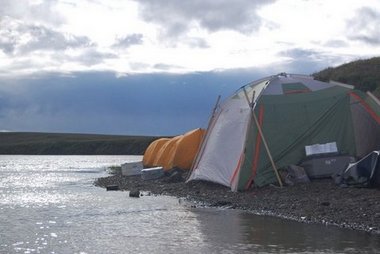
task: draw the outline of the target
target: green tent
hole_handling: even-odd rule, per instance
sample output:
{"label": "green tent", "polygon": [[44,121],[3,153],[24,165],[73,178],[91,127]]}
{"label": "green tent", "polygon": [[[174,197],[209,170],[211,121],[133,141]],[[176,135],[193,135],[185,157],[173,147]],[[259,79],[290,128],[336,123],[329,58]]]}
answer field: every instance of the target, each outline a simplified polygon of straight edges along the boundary
{"label": "green tent", "polygon": [[[355,90],[350,86],[334,82],[327,83],[318,81],[309,76],[284,74],[284,73],[256,81],[244,86],[215,109],[189,180],[200,179],[219,183],[231,187],[233,191],[246,189],[253,185],[260,186],[278,182],[268,155],[272,156],[274,164],[279,168],[298,163],[306,157],[305,146],[332,142],[336,142],[339,153],[354,156],[360,158],[371,151],[380,149],[380,102],[371,94]],[[259,125],[262,130],[262,136],[259,132]],[[265,148],[265,142],[270,153]]]}

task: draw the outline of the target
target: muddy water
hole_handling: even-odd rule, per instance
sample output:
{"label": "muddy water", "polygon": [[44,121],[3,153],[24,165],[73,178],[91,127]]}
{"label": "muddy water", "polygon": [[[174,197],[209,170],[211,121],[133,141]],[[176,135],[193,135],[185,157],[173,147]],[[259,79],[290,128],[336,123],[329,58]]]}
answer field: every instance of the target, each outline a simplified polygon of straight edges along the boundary
{"label": "muddy water", "polygon": [[310,225],[262,216],[257,216],[238,210],[227,210],[211,208],[192,208],[190,204],[172,197],[158,196],[144,196],[139,199],[128,198],[127,192],[108,192],[103,189],[93,186],[94,179],[106,175],[105,168],[111,165],[119,165],[124,162],[140,159],[132,156],[0,156],[0,253],[253,253],[380,253],[380,238],[365,233],[318,225]]}

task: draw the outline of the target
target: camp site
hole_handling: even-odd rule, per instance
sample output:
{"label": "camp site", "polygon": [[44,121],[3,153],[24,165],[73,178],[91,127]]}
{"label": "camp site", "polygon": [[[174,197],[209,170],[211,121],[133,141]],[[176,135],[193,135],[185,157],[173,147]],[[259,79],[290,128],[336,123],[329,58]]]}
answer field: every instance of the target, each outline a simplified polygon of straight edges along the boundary
{"label": "camp site", "polygon": [[[157,105],[160,114],[149,108],[149,116],[123,125],[124,115],[109,125],[118,127],[131,128],[141,124],[154,130],[182,124],[181,117],[195,103],[196,111],[204,109],[205,116],[200,125],[192,122],[192,128],[184,128],[173,135],[118,135],[41,132],[0,132],[0,217],[2,221],[0,233],[0,253],[233,253],[378,253],[380,249],[380,88],[376,84],[380,57],[346,64],[310,75],[281,72],[266,76],[252,77],[252,81],[241,83],[232,82],[224,76],[215,83],[215,87],[222,87],[223,81],[234,87],[229,93],[222,94],[196,91],[196,95],[208,102],[206,107],[200,100],[172,98],[172,84],[168,82],[170,99],[164,100],[161,94],[142,101],[147,92],[144,85],[137,97],[132,99],[133,106],[139,103]],[[120,92],[109,99],[124,99],[114,104],[125,108],[131,105]],[[92,102],[75,95],[66,97],[84,107]],[[166,102],[175,116],[170,122],[161,108]],[[117,89],[133,78],[118,78]],[[78,125],[85,123],[85,115],[81,115]],[[33,103],[41,99],[41,95],[32,93],[36,98]],[[130,82],[126,87],[128,91],[134,86]],[[183,86],[189,89],[190,85],[184,82]],[[64,77],[65,83],[72,77]],[[54,103],[58,98],[51,96]]]}
{"label": "camp site", "polygon": [[363,254],[380,253],[380,0],[334,0],[108,0],[0,0],[0,254],[189,254],[274,254]]}
{"label": "camp site", "polygon": [[[380,102],[373,94],[356,90],[353,86],[334,81],[326,82],[319,81],[310,76],[281,73],[255,81],[243,86],[223,101],[217,98],[206,129],[196,129],[175,137],[158,138],[147,147],[141,162],[123,164],[118,175],[98,180],[97,184],[104,187],[113,186],[139,194],[147,190],[155,194],[185,197],[205,205],[248,210],[260,214],[267,214],[309,223],[320,223],[374,232],[378,230],[379,221],[380,157]],[[363,216],[371,219],[363,224]]]}

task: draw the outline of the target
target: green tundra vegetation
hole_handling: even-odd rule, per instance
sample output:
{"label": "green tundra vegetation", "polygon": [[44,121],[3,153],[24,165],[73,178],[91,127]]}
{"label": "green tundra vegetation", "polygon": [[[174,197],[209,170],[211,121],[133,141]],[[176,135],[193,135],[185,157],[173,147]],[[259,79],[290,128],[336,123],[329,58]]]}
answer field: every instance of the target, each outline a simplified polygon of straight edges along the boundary
{"label": "green tundra vegetation", "polygon": [[364,91],[369,91],[379,98],[380,98],[380,57],[374,57],[374,58],[362,60],[358,60],[335,67],[330,67],[319,72],[312,74],[317,79],[323,81],[327,81],[332,80],[352,85],[357,89]]}
{"label": "green tundra vegetation", "polygon": [[147,147],[153,141],[158,137],[138,136],[101,135],[89,134],[73,134],[51,133],[38,133],[16,132],[2,132],[0,135],[0,154],[23,154],[46,155],[142,155]]}

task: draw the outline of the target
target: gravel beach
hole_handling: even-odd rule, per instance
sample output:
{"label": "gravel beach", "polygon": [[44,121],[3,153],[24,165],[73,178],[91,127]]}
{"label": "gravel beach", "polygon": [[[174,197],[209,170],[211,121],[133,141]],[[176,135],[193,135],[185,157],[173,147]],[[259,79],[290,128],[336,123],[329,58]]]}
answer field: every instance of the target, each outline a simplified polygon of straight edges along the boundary
{"label": "gravel beach", "polygon": [[186,199],[193,202],[195,206],[202,206],[225,207],[233,209],[242,209],[256,214],[274,216],[306,223],[318,223],[363,231],[380,235],[380,190],[364,188],[343,188],[336,186],[332,179],[315,180],[310,183],[283,187],[269,186],[244,192],[233,192],[228,188],[221,185],[203,181],[193,181],[185,184],[184,178],[180,176],[175,178],[164,177],[159,179],[146,181],[142,180],[140,176],[129,176],[114,175],[97,179],[94,185],[102,187],[116,185],[122,190],[137,191],[146,191],[155,195],[168,195]]}

